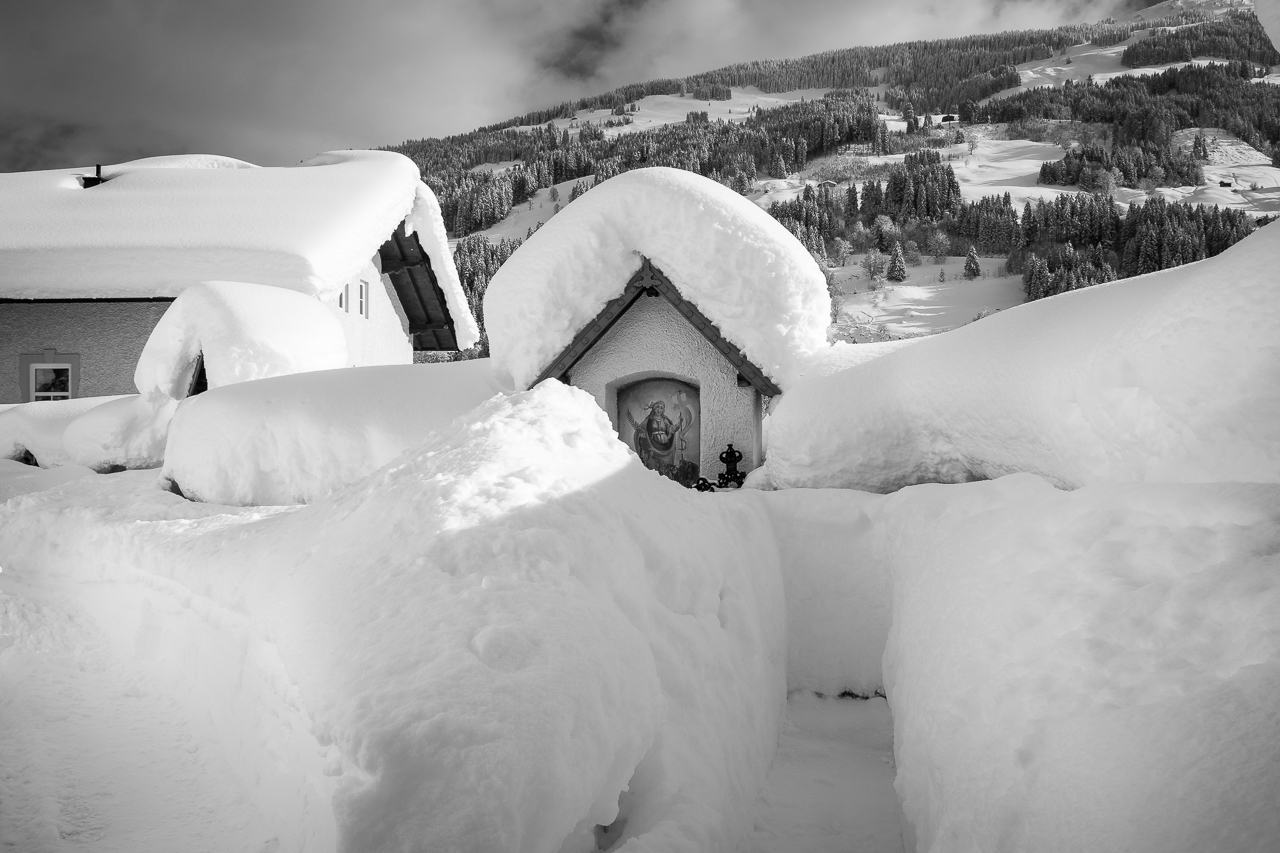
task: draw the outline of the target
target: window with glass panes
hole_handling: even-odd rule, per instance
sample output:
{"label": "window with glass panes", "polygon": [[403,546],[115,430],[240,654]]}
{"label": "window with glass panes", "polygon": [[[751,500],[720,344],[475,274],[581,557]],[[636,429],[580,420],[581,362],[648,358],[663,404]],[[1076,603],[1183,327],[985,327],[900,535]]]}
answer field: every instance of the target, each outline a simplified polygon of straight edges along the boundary
{"label": "window with glass panes", "polygon": [[30,365],[29,385],[32,401],[42,401],[66,399],[71,398],[71,365],[67,363],[35,363]]}

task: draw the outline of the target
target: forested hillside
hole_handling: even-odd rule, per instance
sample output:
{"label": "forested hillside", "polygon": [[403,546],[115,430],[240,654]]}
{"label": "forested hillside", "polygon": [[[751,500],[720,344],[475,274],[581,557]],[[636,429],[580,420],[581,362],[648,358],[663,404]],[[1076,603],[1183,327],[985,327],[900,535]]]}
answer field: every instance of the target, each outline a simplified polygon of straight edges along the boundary
{"label": "forested hillside", "polygon": [[[974,253],[1008,258],[1008,270],[1025,274],[1029,299],[1212,256],[1253,230],[1253,219],[1242,213],[1151,200],[1121,217],[1108,195],[1118,189],[1203,184],[1202,149],[1177,151],[1172,134],[1185,128],[1222,127],[1262,152],[1280,151],[1280,87],[1254,84],[1260,62],[1279,61],[1252,15],[1235,13],[1216,19],[1195,11],[1155,25],[1196,24],[1145,38],[1125,50],[1126,62],[1166,62],[1207,53],[1225,54],[1231,62],[1171,69],[1155,74],[1030,89],[979,105],[987,95],[1018,85],[1017,63],[1040,59],[1084,41],[1110,45],[1128,38],[1138,25],[1110,20],[1101,24],[834,51],[798,59],[743,63],[681,80],[658,80],[559,105],[461,136],[407,142],[393,148],[413,158],[439,198],[450,232],[459,238],[492,227],[543,188],[577,180],[571,199],[597,182],[636,167],[667,166],[697,172],[746,195],[760,179],[794,174],[813,158],[843,150],[862,156],[908,153],[903,163],[873,165],[849,188],[806,188],[799,198],[769,208],[823,263],[840,263],[852,253],[918,260],[922,254]],[[939,151],[964,141],[968,123],[1009,123],[1010,139],[1043,120],[1087,122],[1105,129],[1108,144],[1087,144],[1040,168],[1041,183],[1082,187],[1092,193],[1015,209],[1008,194],[963,201],[952,168]],[[692,99],[686,122],[614,133],[597,121],[556,127],[548,122],[605,107],[625,122],[630,104],[647,95],[686,93],[713,100],[747,84],[768,92],[828,87],[826,96],[750,112],[739,121],[710,121]],[[455,259],[478,314],[487,281],[521,241],[475,238],[459,242]],[[889,131],[876,105],[885,101],[902,112],[905,131]],[[953,111],[962,125],[934,128],[928,112]],[[508,164],[501,170],[472,170],[485,162]]]}
{"label": "forested hillside", "polygon": [[1280,64],[1280,56],[1254,14],[1232,10],[1223,19],[1167,31],[1158,31],[1151,36],[1126,47],[1121,56],[1122,65],[1136,67],[1187,61],[1196,57],[1205,56],[1228,60],[1241,60],[1268,65]]}
{"label": "forested hillside", "polygon": [[1269,152],[1280,140],[1280,87],[1252,84],[1259,71],[1250,61],[1218,64],[1172,68],[1153,75],[1115,77],[1103,85],[1065,83],[1062,87],[1030,89],[973,109],[973,119],[986,122],[1016,122],[1031,119],[1060,119],[1111,124],[1115,143],[1122,145],[1143,145],[1170,149],[1174,131],[1198,127],[1222,127],[1262,152]]}

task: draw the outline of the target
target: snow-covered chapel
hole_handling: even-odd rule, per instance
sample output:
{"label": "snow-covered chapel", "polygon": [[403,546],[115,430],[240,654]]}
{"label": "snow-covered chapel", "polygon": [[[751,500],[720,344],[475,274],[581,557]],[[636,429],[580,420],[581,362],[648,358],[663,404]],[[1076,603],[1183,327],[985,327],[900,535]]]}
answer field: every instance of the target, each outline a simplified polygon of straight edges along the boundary
{"label": "snow-covered chapel", "polygon": [[590,392],[609,417],[620,438],[652,469],[690,486],[700,477],[715,481],[729,444],[743,457],[737,468],[744,473],[764,464],[763,418],[769,406],[825,346],[831,305],[821,270],[802,245],[766,212],[720,184],[683,170],[652,168],[629,172],[607,181],[568,206],[527,241],[498,272],[486,293],[485,310],[496,376],[518,391],[547,379],[557,379]]}

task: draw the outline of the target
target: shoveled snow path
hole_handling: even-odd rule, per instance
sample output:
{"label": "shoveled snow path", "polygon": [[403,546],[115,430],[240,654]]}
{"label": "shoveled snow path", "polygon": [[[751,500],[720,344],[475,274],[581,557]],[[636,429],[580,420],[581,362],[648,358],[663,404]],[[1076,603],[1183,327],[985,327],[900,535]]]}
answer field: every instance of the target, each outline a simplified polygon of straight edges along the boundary
{"label": "shoveled snow path", "polygon": [[899,807],[894,789],[893,730],[891,715],[885,699],[821,699],[807,691],[795,691],[789,697],[785,722],[776,755],[767,777],[766,787],[756,806],[755,830],[739,849],[741,853],[903,853]]}
{"label": "shoveled snow path", "polygon": [[88,616],[77,613],[54,596],[0,575],[0,851],[47,853],[76,850],[129,853],[270,853],[279,847],[266,823],[244,796],[212,733],[192,729],[173,694],[124,669],[110,652],[106,639]]}

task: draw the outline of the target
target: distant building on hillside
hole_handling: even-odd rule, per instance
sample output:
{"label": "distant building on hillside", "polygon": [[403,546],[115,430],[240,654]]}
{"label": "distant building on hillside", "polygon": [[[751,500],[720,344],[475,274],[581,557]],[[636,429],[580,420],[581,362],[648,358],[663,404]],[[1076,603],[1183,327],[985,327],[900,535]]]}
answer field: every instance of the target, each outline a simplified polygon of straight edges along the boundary
{"label": "distant building on hillside", "polygon": [[320,156],[293,168],[262,168],[230,158],[207,156],[157,157],[101,169],[61,170],[0,175],[0,404],[134,393],[134,369],[144,345],[176,295],[203,281],[233,281],[289,289],[317,299],[337,316],[346,337],[350,365],[411,363],[414,351],[468,348],[479,337],[449,253],[438,205],[410,160],[390,152],[340,152]]}

